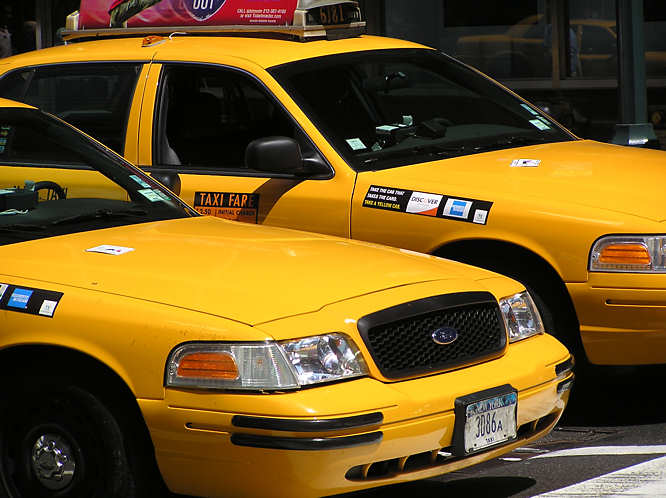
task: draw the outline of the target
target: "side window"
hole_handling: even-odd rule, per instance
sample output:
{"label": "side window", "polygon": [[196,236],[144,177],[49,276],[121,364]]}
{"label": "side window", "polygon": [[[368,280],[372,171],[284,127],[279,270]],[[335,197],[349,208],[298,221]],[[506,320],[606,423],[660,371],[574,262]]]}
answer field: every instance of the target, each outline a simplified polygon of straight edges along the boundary
{"label": "side window", "polygon": [[166,66],[163,74],[161,100],[156,121],[156,127],[153,164],[159,166],[177,166],[181,168],[213,170],[241,170],[245,168],[244,157],[247,144],[258,138],[272,136],[286,136],[298,140],[305,156],[316,153],[311,143],[284,109],[266,91],[259,83],[249,76],[237,71],[188,65]]}
{"label": "side window", "polygon": [[107,64],[71,64],[46,66],[15,71],[0,79],[0,96],[24,102],[51,113],[74,125],[120,154],[123,153],[129,109],[141,66],[134,64]]}

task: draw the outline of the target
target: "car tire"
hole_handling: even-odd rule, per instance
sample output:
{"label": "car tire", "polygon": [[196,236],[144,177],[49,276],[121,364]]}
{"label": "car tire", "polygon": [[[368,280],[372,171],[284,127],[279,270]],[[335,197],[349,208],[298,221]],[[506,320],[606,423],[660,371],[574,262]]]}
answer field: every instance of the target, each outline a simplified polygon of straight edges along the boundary
{"label": "car tire", "polygon": [[128,461],[131,441],[110,410],[92,393],[80,387],[58,382],[37,379],[14,391],[4,403],[0,429],[0,443],[1,453],[0,477],[5,493],[11,498],[137,498],[136,477]]}

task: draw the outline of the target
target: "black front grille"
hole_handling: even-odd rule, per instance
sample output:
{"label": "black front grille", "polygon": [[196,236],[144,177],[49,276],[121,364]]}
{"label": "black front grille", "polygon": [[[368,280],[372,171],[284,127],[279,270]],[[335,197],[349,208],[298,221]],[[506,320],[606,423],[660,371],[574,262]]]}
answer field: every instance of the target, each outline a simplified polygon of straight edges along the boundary
{"label": "black front grille", "polygon": [[[484,292],[466,292],[432,297],[404,304],[368,315],[359,320],[358,326],[364,341],[381,373],[390,380],[435,372],[476,362],[499,355],[506,347],[506,333],[497,303],[491,294]],[[449,344],[438,344],[433,339],[433,332],[440,328],[455,329],[458,335],[456,340]]]}

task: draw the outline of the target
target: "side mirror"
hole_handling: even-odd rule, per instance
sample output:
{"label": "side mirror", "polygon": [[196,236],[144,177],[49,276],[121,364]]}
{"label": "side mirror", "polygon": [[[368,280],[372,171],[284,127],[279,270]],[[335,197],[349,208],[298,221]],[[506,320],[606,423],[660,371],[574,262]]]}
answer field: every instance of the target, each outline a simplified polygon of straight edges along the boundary
{"label": "side mirror", "polygon": [[329,167],[316,157],[304,157],[297,141],[288,137],[274,136],[257,139],[248,144],[245,154],[245,164],[247,168],[269,173],[289,174],[299,176],[306,176],[324,173],[329,171]]}
{"label": "side mirror", "polygon": [[175,194],[179,197],[181,190],[181,179],[177,173],[169,172],[151,172],[150,176],[171,190]]}

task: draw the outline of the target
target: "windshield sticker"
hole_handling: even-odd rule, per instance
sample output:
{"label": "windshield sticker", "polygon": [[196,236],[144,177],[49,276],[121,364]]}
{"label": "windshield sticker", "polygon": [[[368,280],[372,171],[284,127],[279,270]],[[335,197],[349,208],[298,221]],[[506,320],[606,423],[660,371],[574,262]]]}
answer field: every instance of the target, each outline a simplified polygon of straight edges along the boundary
{"label": "windshield sticker", "polygon": [[550,129],[550,126],[539,119],[535,119],[529,121],[531,124],[540,130],[546,130]]}
{"label": "windshield sticker", "polygon": [[193,206],[200,214],[213,216],[231,220],[249,223],[257,223],[259,202],[259,194],[253,193],[211,192],[195,192],[194,202]]}
{"label": "windshield sticker", "polygon": [[8,138],[10,134],[11,130],[11,126],[3,125],[1,126],[0,127],[0,154],[3,154],[5,151],[7,146]]}
{"label": "windshield sticker", "polygon": [[523,103],[521,106],[533,115],[535,116],[539,116],[539,113],[528,105]]}
{"label": "windshield sticker", "polygon": [[130,178],[140,185],[141,187],[146,188],[151,188],[151,186],[141,178],[139,176],[135,175],[130,175]]}
{"label": "windshield sticker", "polygon": [[511,167],[537,167],[541,164],[541,160],[533,159],[516,159],[511,162]]}
{"label": "windshield sticker", "polygon": [[9,311],[13,311],[52,318],[64,293],[47,290],[27,287],[20,287],[9,284],[0,284],[0,309]]}
{"label": "windshield sticker", "polygon": [[488,201],[430,193],[373,185],[368,190],[363,202],[363,207],[449,219],[485,225],[493,203]]}
{"label": "windshield sticker", "polygon": [[355,151],[359,150],[363,150],[367,148],[361,139],[357,138],[352,138],[350,139],[346,139],[347,144]]}
{"label": "windshield sticker", "polygon": [[138,190],[138,192],[152,202],[164,201],[163,200],[163,198],[154,190],[149,188],[147,189]]}
{"label": "windshield sticker", "polygon": [[169,196],[162,191],[157,189],[153,189],[153,192],[157,194],[161,199],[161,200],[169,202],[171,199]]}
{"label": "windshield sticker", "polygon": [[133,248],[104,244],[102,245],[87,249],[85,252],[99,253],[103,254],[116,255],[121,255],[136,250]]}

